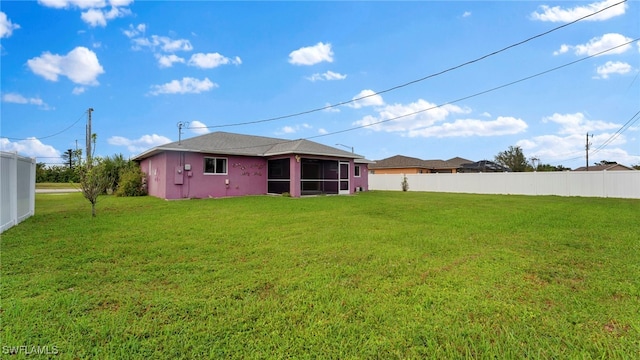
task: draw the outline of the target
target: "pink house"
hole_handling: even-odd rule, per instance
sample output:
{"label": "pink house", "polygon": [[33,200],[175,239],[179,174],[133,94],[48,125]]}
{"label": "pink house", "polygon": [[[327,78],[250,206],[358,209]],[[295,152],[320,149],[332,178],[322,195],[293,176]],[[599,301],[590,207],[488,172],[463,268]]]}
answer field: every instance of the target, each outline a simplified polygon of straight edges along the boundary
{"label": "pink house", "polygon": [[142,170],[146,175],[148,194],[165,199],[199,198],[288,193],[294,197],[318,194],[351,194],[355,192],[368,190],[368,165],[372,162],[356,154],[307,140],[289,140],[221,132],[215,132],[152,148],[133,158],[140,164]]}

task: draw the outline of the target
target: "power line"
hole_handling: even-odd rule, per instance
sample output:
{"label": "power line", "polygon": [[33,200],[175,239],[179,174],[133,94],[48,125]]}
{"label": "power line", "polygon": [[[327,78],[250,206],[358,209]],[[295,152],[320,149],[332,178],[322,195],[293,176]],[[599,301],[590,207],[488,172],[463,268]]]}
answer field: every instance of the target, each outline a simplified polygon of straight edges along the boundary
{"label": "power line", "polygon": [[628,0],[624,0],[567,23],[528,38],[477,58],[435,73],[389,88],[363,96],[313,109],[275,117],[252,121],[218,125],[189,127],[189,129],[214,128],[218,128],[247,125],[275,121],[308,114],[321,111],[348,104],[371,97],[393,91],[446,73],[480,61],[526,43],[533,40],[574,24],[580,21],[595,15],[626,2]]}
{"label": "power line", "polygon": [[[305,140],[334,135],[369,127],[415,115],[442,107],[448,105],[457,103],[468,99],[473,98],[501,89],[544,75],[598,56],[627,45],[636,41],[640,40],[640,37],[630,41],[576,60],[532,75],[498,86],[479,92],[450,101],[436,105],[410,113],[387,119],[382,120],[368,124],[354,127],[304,138]],[[300,138],[295,140],[287,140],[273,143],[272,146],[301,140]],[[248,146],[246,147],[240,147],[229,149],[230,150],[238,150],[255,147],[256,146]],[[572,158],[564,161],[574,160]],[[574,159],[582,158],[580,156]]]}
{"label": "power line", "polygon": [[630,41],[588,56],[542,72],[532,75],[486,90],[470,95],[466,96],[447,102],[427,108],[416,111],[412,113],[406,114],[372,123],[334,132],[308,137],[307,139],[315,138],[337,134],[368,127],[395,120],[415,115],[424,112],[436,109],[448,105],[489,93],[494,91],[526,81],[575,64],[611,51],[617,48],[622,47],[639,40],[640,38],[637,38]]}
{"label": "power line", "polygon": [[592,155],[597,153],[602,150],[609,144],[625,131],[629,129],[632,125],[640,119],[639,114],[640,116],[640,110],[634,114],[624,125],[613,134],[602,144],[592,152]]}
{"label": "power line", "polygon": [[72,124],[66,128],[54,134],[42,137],[24,138],[17,138],[1,136],[4,138],[15,141],[33,141],[45,139],[53,137],[65,132],[74,126],[83,118],[86,113],[86,111],[85,110],[81,116]]}

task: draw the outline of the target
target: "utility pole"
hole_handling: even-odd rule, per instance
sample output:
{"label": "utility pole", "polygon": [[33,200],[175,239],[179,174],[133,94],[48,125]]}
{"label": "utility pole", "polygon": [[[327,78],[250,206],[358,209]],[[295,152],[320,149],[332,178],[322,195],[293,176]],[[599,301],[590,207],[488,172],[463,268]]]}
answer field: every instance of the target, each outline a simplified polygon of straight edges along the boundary
{"label": "utility pole", "polygon": [[[591,144],[589,141],[589,134],[587,131],[586,138],[586,147],[585,145],[586,153],[586,171],[589,171],[589,151]],[[590,136],[593,137],[593,134]]]}
{"label": "utility pole", "polygon": [[534,156],[534,157],[531,158],[531,161],[534,168],[534,171],[537,171],[538,169],[538,165],[540,164],[540,160],[539,158]]}
{"label": "utility pole", "polygon": [[181,121],[177,123],[177,126],[179,130],[179,140],[178,145],[181,145],[181,141],[182,129],[184,127],[188,127],[189,123],[190,122],[183,122]]}
{"label": "utility pole", "polygon": [[90,108],[87,110],[88,116],[86,128],[86,154],[87,164],[90,168],[91,166],[91,161],[92,163],[91,154],[92,154],[91,149],[92,134],[91,123],[91,114],[94,108]]}

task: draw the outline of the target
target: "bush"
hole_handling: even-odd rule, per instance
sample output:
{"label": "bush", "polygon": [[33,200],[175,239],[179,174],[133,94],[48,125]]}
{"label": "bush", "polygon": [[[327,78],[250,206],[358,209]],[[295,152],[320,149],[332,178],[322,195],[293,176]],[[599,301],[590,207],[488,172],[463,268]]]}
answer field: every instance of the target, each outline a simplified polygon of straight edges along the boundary
{"label": "bush", "polygon": [[120,174],[119,183],[115,193],[116,196],[142,196],[146,195],[146,191],[144,185],[144,180],[145,175],[138,166],[130,166],[121,170]]}
{"label": "bush", "polygon": [[407,175],[403,175],[403,179],[401,183],[402,192],[403,191],[405,192],[409,190],[409,185],[408,180],[406,176]]}

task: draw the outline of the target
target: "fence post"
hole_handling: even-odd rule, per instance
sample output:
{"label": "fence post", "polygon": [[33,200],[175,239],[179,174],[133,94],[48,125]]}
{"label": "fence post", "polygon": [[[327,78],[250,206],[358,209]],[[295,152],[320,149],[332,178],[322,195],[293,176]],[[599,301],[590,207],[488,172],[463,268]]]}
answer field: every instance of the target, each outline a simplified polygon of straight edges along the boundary
{"label": "fence post", "polygon": [[16,151],[12,155],[10,162],[10,170],[9,174],[10,178],[9,182],[10,186],[10,206],[11,222],[11,226],[16,226],[18,217],[17,206],[18,202],[17,179],[17,169],[18,155]]}
{"label": "fence post", "polygon": [[29,210],[30,216],[36,215],[35,214],[35,194],[36,172],[37,164],[35,156],[31,158],[30,167],[30,177],[29,182],[30,180],[29,201]]}

